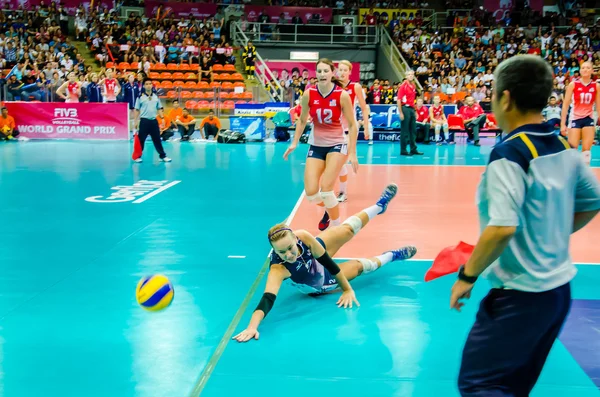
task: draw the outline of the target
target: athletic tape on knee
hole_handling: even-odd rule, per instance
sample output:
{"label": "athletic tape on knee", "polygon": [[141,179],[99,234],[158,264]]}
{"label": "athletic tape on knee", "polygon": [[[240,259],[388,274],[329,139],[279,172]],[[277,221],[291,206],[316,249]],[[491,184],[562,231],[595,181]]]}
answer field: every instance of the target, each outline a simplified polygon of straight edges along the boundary
{"label": "athletic tape on knee", "polygon": [[435,129],[435,133],[439,133],[442,126],[439,124],[435,124],[434,131]]}
{"label": "athletic tape on knee", "polygon": [[329,191],[327,192],[321,192],[320,194],[322,201],[327,209],[332,208],[333,208],[338,205],[338,202],[336,197],[333,191]]}
{"label": "athletic tape on knee", "polygon": [[362,222],[359,217],[355,216],[351,216],[342,223],[344,224],[348,224],[352,229],[354,233],[355,234],[356,234],[361,230],[362,226]]}
{"label": "athletic tape on knee", "polygon": [[369,259],[363,258],[359,259],[358,259],[361,263],[363,267],[363,273],[366,274],[374,271],[378,269],[378,266],[376,262]]}
{"label": "athletic tape on knee", "polygon": [[310,202],[314,204],[319,204],[323,202],[320,192],[310,196],[307,196],[306,199]]}
{"label": "athletic tape on knee", "polygon": [[347,175],[348,173],[347,167],[348,166],[344,165],[341,170],[339,176],[342,177]]}

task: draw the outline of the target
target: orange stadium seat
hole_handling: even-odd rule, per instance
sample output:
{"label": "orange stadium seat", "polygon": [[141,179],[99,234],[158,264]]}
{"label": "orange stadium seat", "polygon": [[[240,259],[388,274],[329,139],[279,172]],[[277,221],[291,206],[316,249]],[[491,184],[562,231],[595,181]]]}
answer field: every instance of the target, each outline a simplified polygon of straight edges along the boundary
{"label": "orange stadium seat", "polygon": [[223,65],[219,64],[216,64],[212,66],[213,73],[214,72],[220,72],[224,70],[224,69]]}
{"label": "orange stadium seat", "polygon": [[184,82],[182,81],[177,81],[173,82],[173,87],[175,88],[179,87],[177,88],[183,88],[184,86]]}
{"label": "orange stadium seat", "polygon": [[195,90],[197,87],[197,83],[194,81],[188,81],[184,83],[184,87],[187,89]]}
{"label": "orange stadium seat", "polygon": [[230,64],[226,64],[225,66],[224,64],[224,71],[232,72],[236,72],[237,71],[235,65]]}
{"label": "orange stadium seat", "polygon": [[112,69],[115,68],[115,63],[113,62],[107,62],[106,64],[106,68],[108,69]]}
{"label": "orange stadium seat", "polygon": [[125,70],[130,68],[131,67],[129,63],[127,62],[120,62],[118,66],[118,70],[119,69]]}
{"label": "orange stadium seat", "polygon": [[160,79],[160,73],[156,72],[149,72],[148,77],[151,79],[156,80]]}
{"label": "orange stadium seat", "polygon": [[190,110],[197,109],[198,105],[198,102],[193,100],[187,100],[185,104],[185,108]]}
{"label": "orange stadium seat", "polygon": [[137,70],[139,69],[139,63],[137,62],[132,62],[130,65],[130,69]]}
{"label": "orange stadium seat", "polygon": [[231,80],[236,81],[242,81],[244,80],[243,76],[239,73],[233,73],[231,76]]}
{"label": "orange stadium seat", "polygon": [[197,76],[196,74],[192,72],[187,72],[189,73],[186,73],[184,78],[187,80],[197,80]]}
{"label": "orange stadium seat", "polygon": [[230,80],[230,76],[231,77],[229,73],[222,73],[218,74],[214,74],[213,76],[214,80]]}
{"label": "orange stadium seat", "polygon": [[175,91],[168,91],[166,97],[169,99],[175,99],[177,96],[177,92]]}
{"label": "orange stadium seat", "polygon": [[151,66],[151,70],[161,71],[166,70],[166,65],[163,63],[157,63],[152,65]]}
{"label": "orange stadium seat", "polygon": [[210,82],[209,88],[212,89],[220,88],[221,87],[221,83],[219,82],[212,82],[211,84]]}
{"label": "orange stadium seat", "polygon": [[223,82],[221,86],[222,89],[225,90],[233,90],[234,86],[232,82]]}
{"label": "orange stadium seat", "polygon": [[189,99],[192,98],[192,93],[189,91],[182,91],[181,93],[181,97],[185,99]]}
{"label": "orange stadium seat", "polygon": [[174,71],[178,70],[178,65],[174,63],[170,63],[166,65],[166,69],[169,70]]}
{"label": "orange stadium seat", "polygon": [[173,88],[173,82],[169,81],[162,81],[161,84],[163,89],[169,89]]}
{"label": "orange stadium seat", "polygon": [[209,99],[214,99],[215,97],[215,92],[213,91],[209,91],[205,92],[204,98]]}
{"label": "orange stadium seat", "polygon": [[191,66],[189,64],[183,63],[181,65],[180,63],[178,70],[181,71],[187,71],[191,69]]}
{"label": "orange stadium seat", "polygon": [[198,99],[204,99],[205,97],[205,93],[202,91],[195,91],[193,94],[193,98]]}
{"label": "orange stadium seat", "polygon": [[209,88],[209,84],[207,82],[203,81],[197,83],[197,89],[204,90],[208,89]]}
{"label": "orange stadium seat", "polygon": [[172,74],[172,79],[175,80],[184,80],[184,74],[181,72],[176,72]]}
{"label": "orange stadium seat", "polygon": [[171,73],[167,72],[163,72],[161,73],[160,74],[160,79],[164,80],[166,79],[168,79],[166,80],[171,79],[172,76]]}
{"label": "orange stadium seat", "polygon": [[253,95],[252,92],[245,92],[240,95],[242,95],[242,99],[248,100],[252,100],[253,99]]}
{"label": "orange stadium seat", "polygon": [[448,115],[448,118],[447,116],[448,121],[449,129],[454,130],[464,130],[466,129],[464,123],[464,121],[462,117],[458,115]]}

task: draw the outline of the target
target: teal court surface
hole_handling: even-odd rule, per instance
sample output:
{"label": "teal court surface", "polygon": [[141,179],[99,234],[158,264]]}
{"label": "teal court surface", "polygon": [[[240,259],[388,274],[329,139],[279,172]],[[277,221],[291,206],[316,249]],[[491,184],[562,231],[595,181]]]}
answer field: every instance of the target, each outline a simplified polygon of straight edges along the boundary
{"label": "teal court surface", "polygon": [[[269,227],[293,214],[292,225],[305,227],[314,233],[321,214],[301,199],[305,145],[300,145],[289,162],[282,159],[286,144],[231,145],[170,143],[165,146],[173,163],[160,163],[149,142],[141,165],[130,162],[131,143],[29,141],[0,143],[0,397],[46,397],[299,396],[321,395],[419,397],[457,397],[456,381],[462,347],[479,303],[489,287],[482,279],[462,313],[448,310],[452,275],[427,283],[422,280],[434,253],[462,239],[473,244],[477,231],[474,189],[490,151],[490,146],[420,147],[426,154],[418,158],[400,157],[398,144],[359,145],[360,172],[349,177],[349,200],[341,210],[346,217],[374,202],[387,182],[396,181],[402,190],[385,215],[374,220],[338,255],[340,259],[372,254],[411,243],[420,248],[415,260],[393,263],[353,282],[361,306],[347,311],[336,307],[337,294],[312,299],[284,285],[271,312],[260,328],[260,340],[239,344],[230,338],[245,327],[264,287],[265,259],[269,251],[266,234]],[[536,397],[600,397],[600,220],[573,237],[572,254],[580,270],[573,284],[574,301],[572,311],[532,395]],[[173,304],[161,313],[148,313],[135,302],[135,286],[141,277],[159,273],[167,275],[176,289]],[[600,150],[595,146],[592,164],[600,177]]]}

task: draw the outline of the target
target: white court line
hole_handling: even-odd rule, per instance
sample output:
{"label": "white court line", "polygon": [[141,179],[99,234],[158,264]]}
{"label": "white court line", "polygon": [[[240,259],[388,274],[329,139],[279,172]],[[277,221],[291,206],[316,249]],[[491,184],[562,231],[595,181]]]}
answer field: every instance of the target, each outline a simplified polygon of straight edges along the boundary
{"label": "white court line", "polygon": [[[600,263],[596,263],[578,262],[579,263],[575,263],[575,265],[588,266],[600,266]],[[433,259],[416,259],[412,258],[414,259],[408,259],[409,261],[424,262],[432,262],[435,260]],[[350,258],[338,257],[334,257],[333,259],[345,261],[356,260],[361,258]]]}
{"label": "white court line", "polygon": [[[220,341],[214,352],[210,357],[204,369],[200,375],[190,394],[190,397],[198,397],[201,393],[223,353],[227,345],[231,340],[233,334],[244,314],[256,291],[260,285],[263,278],[267,274],[270,262],[269,257],[272,250],[270,250],[265,261],[252,285],[249,290]],[[303,191],[287,219],[285,223],[288,227],[294,218],[305,196],[305,192]]]}
{"label": "white court line", "polygon": [[155,190],[149,194],[142,197],[132,202],[133,204],[137,204],[142,203],[147,200],[168,189],[180,183],[182,181],[174,181],[172,182],[159,188],[160,189]]}
{"label": "white court line", "polygon": [[234,255],[229,255],[228,258],[233,259],[242,259],[246,258],[246,256]]}

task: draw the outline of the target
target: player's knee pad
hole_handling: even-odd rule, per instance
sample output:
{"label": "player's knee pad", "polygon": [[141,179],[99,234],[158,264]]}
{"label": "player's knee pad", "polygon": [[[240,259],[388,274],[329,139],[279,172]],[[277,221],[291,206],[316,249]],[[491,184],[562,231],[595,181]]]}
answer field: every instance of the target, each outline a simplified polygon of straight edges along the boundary
{"label": "player's knee pad", "polygon": [[347,166],[344,164],[340,172],[339,176],[342,177],[347,175],[348,173]]}
{"label": "player's knee pad", "polygon": [[363,267],[363,274],[366,274],[374,271],[378,269],[378,267],[377,262],[374,261],[369,259],[363,258],[359,259],[358,259],[361,263]]}
{"label": "player's knee pad", "polygon": [[444,131],[447,132],[448,132],[449,128],[449,127],[448,123],[444,123],[443,126]]}
{"label": "player's knee pad", "polygon": [[435,124],[435,125],[434,129],[436,133],[439,133],[442,126],[439,124]]}
{"label": "player's knee pad", "polygon": [[318,205],[319,204],[323,202],[322,198],[320,193],[316,193],[316,194],[308,196],[306,198],[310,203]]}
{"label": "player's knee pad", "polygon": [[355,216],[351,216],[342,223],[350,226],[353,231],[355,235],[360,231],[363,225],[361,220],[359,217]]}
{"label": "player's knee pad", "polygon": [[324,204],[326,208],[333,208],[338,205],[338,202],[336,197],[333,191],[329,191],[327,192],[321,192],[320,194],[322,201]]}

